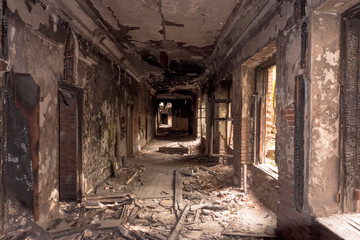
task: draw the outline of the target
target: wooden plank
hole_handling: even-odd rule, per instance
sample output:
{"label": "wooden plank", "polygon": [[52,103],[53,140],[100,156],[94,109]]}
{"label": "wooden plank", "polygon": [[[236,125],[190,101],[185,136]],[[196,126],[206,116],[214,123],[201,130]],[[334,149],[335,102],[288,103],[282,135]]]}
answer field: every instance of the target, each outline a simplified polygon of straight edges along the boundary
{"label": "wooden plank", "polygon": [[108,204],[104,205],[104,204],[89,206],[85,206],[86,209],[99,209],[111,207],[117,207],[122,206],[127,204],[125,203],[121,203],[119,204]]}
{"label": "wooden plank", "polygon": [[133,222],[137,215],[139,210],[139,208],[135,206],[132,211],[129,217],[129,220],[128,220],[131,224]]}
{"label": "wooden plank", "polygon": [[102,230],[114,229],[119,227],[122,223],[122,219],[111,219],[109,220],[102,220],[95,222],[100,225],[97,228],[97,229]]}
{"label": "wooden plank", "polygon": [[99,224],[90,224],[92,225],[80,226],[82,227],[72,228],[64,229],[57,231],[51,231],[51,234],[56,238],[57,238],[68,235],[72,235],[78,233],[80,233],[87,229],[91,229],[89,230],[95,229],[101,225]]}
{"label": "wooden plank", "polygon": [[125,184],[126,185],[130,184],[137,176],[139,173],[137,170]]}
{"label": "wooden plank", "polygon": [[205,208],[203,209],[218,210],[227,210],[227,207],[225,206],[219,205],[215,205],[207,203],[204,204],[192,205],[191,207],[191,211],[196,211],[200,209],[201,209]]}
{"label": "wooden plank", "polygon": [[223,230],[222,235],[229,236],[236,236],[247,237],[266,238],[276,238],[278,237],[274,234],[269,234],[266,232],[270,231],[268,232],[272,231],[268,229],[272,227],[270,227],[266,225],[260,225],[259,224],[258,229],[247,232],[242,231],[242,229],[241,224],[240,224],[236,222],[232,222]]}
{"label": "wooden plank", "polygon": [[210,173],[211,174],[215,176],[219,175],[214,171],[204,166],[199,166],[199,168]]}
{"label": "wooden plank", "polygon": [[159,147],[159,152],[161,152],[171,154],[187,154],[188,152],[188,148],[186,147]]}
{"label": "wooden plank", "polygon": [[89,194],[85,196],[85,199],[90,200],[106,199],[115,198],[135,198],[135,196],[131,194],[122,192],[108,192],[110,193],[94,194]]}
{"label": "wooden plank", "polygon": [[182,212],[180,217],[175,226],[171,232],[168,238],[168,240],[173,240],[177,239],[177,237],[179,233],[182,228],[184,221],[185,220],[190,208],[190,205],[186,205],[186,206]]}
{"label": "wooden plank", "polygon": [[[194,221],[195,225],[198,221],[200,216],[201,209],[197,209],[199,210],[196,210]],[[200,205],[204,204],[204,199],[201,199],[200,201]]]}
{"label": "wooden plank", "polygon": [[182,176],[180,172],[179,171],[175,171],[174,174],[174,207],[175,211],[181,210],[185,207],[183,205],[182,190],[183,186],[182,181]]}

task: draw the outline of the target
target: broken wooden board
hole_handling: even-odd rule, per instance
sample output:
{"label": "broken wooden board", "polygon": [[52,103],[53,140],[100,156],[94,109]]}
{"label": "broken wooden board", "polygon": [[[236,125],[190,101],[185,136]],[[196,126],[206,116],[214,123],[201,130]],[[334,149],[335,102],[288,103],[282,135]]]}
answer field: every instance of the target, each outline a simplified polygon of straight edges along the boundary
{"label": "broken wooden board", "polygon": [[190,205],[186,205],[186,206],[182,212],[180,217],[179,219],[175,225],[168,238],[168,240],[173,240],[177,239],[177,237],[179,233],[182,228],[184,222],[189,211],[190,207]]}
{"label": "broken wooden board", "polygon": [[32,221],[30,221],[28,225],[28,226],[32,228],[32,231],[30,236],[36,238],[34,239],[45,240],[53,240],[55,236],[50,233],[49,232],[45,230],[40,226],[36,223]]}
{"label": "broken wooden board", "polygon": [[171,154],[188,154],[188,148],[184,147],[159,147],[159,152]]}
{"label": "broken wooden board", "polygon": [[[199,210],[196,210],[194,221],[195,225],[198,221],[200,216],[200,210],[202,209],[197,209]],[[200,205],[204,204],[204,199],[201,199],[200,201]]]}
{"label": "broken wooden board", "polygon": [[101,230],[116,229],[122,224],[123,220],[121,219],[111,219],[107,220],[101,220],[95,223],[99,225],[96,229]]}
{"label": "broken wooden board", "polygon": [[110,193],[94,194],[87,194],[85,197],[86,200],[91,200],[108,199],[118,199],[129,198],[133,199],[136,197],[133,195],[128,193],[120,192],[108,192]]}
{"label": "broken wooden board", "polygon": [[191,207],[191,211],[196,211],[200,209],[204,209],[202,208],[213,210],[228,210],[228,208],[226,206],[216,205],[205,203],[207,204],[202,203],[204,204],[192,205]]}
{"label": "broken wooden board", "polygon": [[88,225],[79,227],[70,227],[66,229],[57,230],[53,230],[49,232],[56,238],[63,237],[61,236],[71,235],[83,232],[84,230],[88,229],[92,230],[98,228],[96,227],[101,226],[98,224],[92,224]]}
{"label": "broken wooden board", "polygon": [[130,194],[116,193],[106,193],[108,194],[103,194],[97,195],[99,194],[93,194],[87,195],[85,201],[84,201],[86,210],[87,209],[94,209],[108,207],[115,207],[124,205],[132,203],[135,199],[135,196]]}
{"label": "broken wooden board", "polygon": [[181,210],[184,208],[183,203],[182,190],[183,186],[181,173],[178,171],[174,171],[174,207],[175,211]]}
{"label": "broken wooden board", "polygon": [[139,173],[139,171],[137,171],[129,178],[131,179],[127,179],[129,180],[124,184],[126,185],[130,184],[137,176]]}
{"label": "broken wooden board", "polygon": [[277,238],[275,228],[272,227],[267,225],[262,224],[246,225],[242,224],[244,223],[235,222],[231,222],[222,233],[223,235],[230,236],[252,237],[265,238]]}
{"label": "broken wooden board", "polygon": [[20,231],[18,231],[11,233],[6,234],[6,237],[0,235],[0,239],[5,240],[18,240],[29,239],[27,238],[31,233],[32,235],[33,229],[30,227],[29,227],[25,229],[19,232]]}
{"label": "broken wooden board", "polygon": [[207,172],[208,172],[213,175],[216,176],[218,175],[216,172],[204,166],[199,166],[199,168]]}

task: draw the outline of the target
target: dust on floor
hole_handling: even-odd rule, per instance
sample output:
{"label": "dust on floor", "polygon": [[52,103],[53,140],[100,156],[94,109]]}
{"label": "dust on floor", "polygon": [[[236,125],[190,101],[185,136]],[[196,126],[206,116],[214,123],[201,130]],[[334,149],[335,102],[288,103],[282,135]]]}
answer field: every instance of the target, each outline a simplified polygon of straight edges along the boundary
{"label": "dust on floor", "polygon": [[[11,234],[6,239],[36,239],[40,236],[50,236],[44,239],[61,239],[65,240],[76,239],[235,239],[260,239],[275,237],[276,215],[256,200],[251,191],[246,194],[240,189],[232,186],[233,167],[226,165],[212,165],[213,161],[206,157],[163,153],[156,151],[160,146],[166,146],[167,141],[155,141],[132,160],[133,164],[120,170],[117,178],[110,178],[101,185],[97,187],[96,192],[84,196],[82,203],[60,203],[60,218],[55,221],[45,230],[35,230],[31,225]],[[21,234],[23,238],[15,238]]]}

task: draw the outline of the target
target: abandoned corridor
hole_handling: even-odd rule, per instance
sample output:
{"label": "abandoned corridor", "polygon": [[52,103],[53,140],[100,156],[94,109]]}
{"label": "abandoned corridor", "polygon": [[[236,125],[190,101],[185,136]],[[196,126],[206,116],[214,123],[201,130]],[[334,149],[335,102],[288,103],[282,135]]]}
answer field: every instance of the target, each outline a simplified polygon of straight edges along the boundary
{"label": "abandoned corridor", "polygon": [[360,0],[226,0],[101,0],[2,0],[0,6],[0,239],[40,238],[135,239],[232,239],[241,235],[249,237],[275,237],[287,239],[360,239],[360,123],[359,119],[360,43]]}

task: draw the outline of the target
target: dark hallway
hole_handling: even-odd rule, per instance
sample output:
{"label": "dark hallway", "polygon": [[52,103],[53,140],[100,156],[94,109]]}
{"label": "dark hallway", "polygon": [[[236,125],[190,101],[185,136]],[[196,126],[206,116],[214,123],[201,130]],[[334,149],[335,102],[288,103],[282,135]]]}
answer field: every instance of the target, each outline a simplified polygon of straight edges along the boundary
{"label": "dark hallway", "polygon": [[69,0],[1,0],[0,9],[0,239],[281,239],[360,239],[360,150],[359,112],[360,48],[360,0]]}

